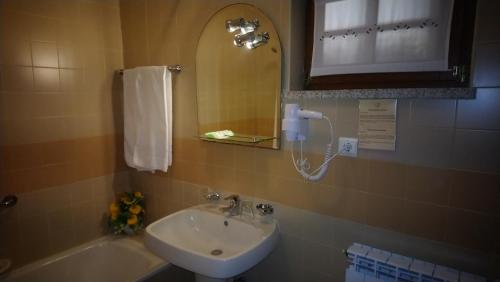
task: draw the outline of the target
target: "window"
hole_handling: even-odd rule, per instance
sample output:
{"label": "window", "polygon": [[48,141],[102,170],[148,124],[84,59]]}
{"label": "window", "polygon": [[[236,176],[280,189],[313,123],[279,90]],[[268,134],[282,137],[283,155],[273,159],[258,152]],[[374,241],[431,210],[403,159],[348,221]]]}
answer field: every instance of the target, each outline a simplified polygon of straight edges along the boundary
{"label": "window", "polygon": [[309,5],[307,35],[306,61],[307,71],[310,75],[307,85],[309,89],[366,88],[377,87],[412,87],[467,86],[468,80],[466,73],[469,64],[475,3],[467,0],[310,0]]}

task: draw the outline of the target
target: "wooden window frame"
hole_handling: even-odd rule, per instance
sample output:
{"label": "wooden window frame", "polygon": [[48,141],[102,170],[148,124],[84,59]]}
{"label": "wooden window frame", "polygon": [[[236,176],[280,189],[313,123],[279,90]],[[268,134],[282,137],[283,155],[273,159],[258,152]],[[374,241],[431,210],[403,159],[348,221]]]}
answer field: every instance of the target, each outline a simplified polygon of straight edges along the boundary
{"label": "wooden window frame", "polygon": [[408,72],[374,73],[348,74],[332,75],[310,77],[314,36],[314,0],[307,0],[306,15],[305,42],[305,60],[304,64],[306,77],[305,82],[305,89],[312,90],[351,89],[382,88],[415,88],[430,87],[434,88],[445,87],[468,87],[470,83],[470,72],[474,26],[476,6],[476,0],[455,0],[453,9],[448,61],[450,71]]}

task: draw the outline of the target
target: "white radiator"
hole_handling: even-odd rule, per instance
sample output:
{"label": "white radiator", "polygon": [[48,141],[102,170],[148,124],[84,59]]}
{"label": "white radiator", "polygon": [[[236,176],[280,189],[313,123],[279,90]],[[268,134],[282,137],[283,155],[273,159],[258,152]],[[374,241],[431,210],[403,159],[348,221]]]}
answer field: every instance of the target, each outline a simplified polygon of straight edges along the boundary
{"label": "white radiator", "polygon": [[458,270],[408,257],[356,243],[355,243],[347,249],[348,267],[345,273],[345,281],[348,282],[486,282],[486,278],[479,276],[464,272]]}

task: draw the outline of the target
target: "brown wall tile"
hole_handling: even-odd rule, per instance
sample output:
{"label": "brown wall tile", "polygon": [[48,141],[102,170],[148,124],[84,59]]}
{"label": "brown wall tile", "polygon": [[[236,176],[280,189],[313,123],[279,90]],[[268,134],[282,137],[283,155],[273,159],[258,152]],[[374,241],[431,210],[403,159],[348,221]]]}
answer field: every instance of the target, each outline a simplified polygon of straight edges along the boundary
{"label": "brown wall tile", "polygon": [[123,157],[123,135],[110,135],[105,136],[41,143],[19,145],[1,146],[3,166],[2,171],[2,190],[18,193],[22,193],[73,182],[79,180],[108,174],[126,169]]}
{"label": "brown wall tile", "polygon": [[445,240],[453,244],[464,246],[469,248],[490,251],[492,247],[492,243],[499,238],[493,238],[494,233],[492,229],[494,227],[495,221],[492,216],[478,214],[478,213],[455,209],[449,209],[447,213],[447,221],[445,235]]}
{"label": "brown wall tile", "polygon": [[318,196],[321,202],[328,206],[327,214],[337,217],[363,223],[367,222],[367,211],[374,212],[368,209],[366,193],[357,190],[334,187],[325,187],[320,191]]}
{"label": "brown wall tile", "polygon": [[441,241],[444,239],[444,235],[446,220],[446,208],[437,206],[430,204],[409,201],[405,201],[403,210],[402,211],[402,231],[406,233],[435,240]]}
{"label": "brown wall tile", "polygon": [[405,166],[401,164],[386,162],[371,161],[369,166],[368,177],[368,186],[367,188],[369,192],[377,193],[390,196],[403,198],[404,194],[404,176]]}
{"label": "brown wall tile", "polygon": [[366,223],[370,225],[389,229],[398,231],[402,230],[404,203],[403,199],[397,198],[384,196],[380,196],[375,194],[366,194]]}
{"label": "brown wall tile", "polygon": [[36,144],[27,145],[9,146],[2,147],[2,157],[5,166],[4,169],[7,170],[23,169],[30,168],[39,167],[44,163],[43,158],[43,150],[42,145]]}
{"label": "brown wall tile", "polygon": [[331,184],[336,187],[350,188],[354,189],[358,189],[366,191],[368,190],[368,178],[370,166],[370,161],[361,159],[356,159],[345,157],[337,157],[331,162],[329,172],[327,173],[332,174],[332,180]]}
{"label": "brown wall tile", "polygon": [[451,175],[450,207],[451,206],[464,209],[469,209],[482,212],[500,214],[500,204],[499,200],[500,190],[500,175],[460,171],[454,171]]}
{"label": "brown wall tile", "polygon": [[406,166],[405,168],[404,175],[405,197],[410,200],[426,202],[444,205],[448,205],[448,201],[450,186],[450,174],[448,170],[413,166]]}

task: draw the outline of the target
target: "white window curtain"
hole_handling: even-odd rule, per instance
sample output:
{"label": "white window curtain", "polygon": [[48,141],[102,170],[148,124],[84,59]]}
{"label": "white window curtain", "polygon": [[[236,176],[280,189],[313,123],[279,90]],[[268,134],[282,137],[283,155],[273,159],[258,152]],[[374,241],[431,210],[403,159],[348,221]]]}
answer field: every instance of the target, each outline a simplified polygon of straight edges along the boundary
{"label": "white window curtain", "polygon": [[453,4],[453,0],[315,0],[315,18],[313,55],[311,71],[311,76],[362,73],[431,71],[442,71],[448,69],[448,52]]}

